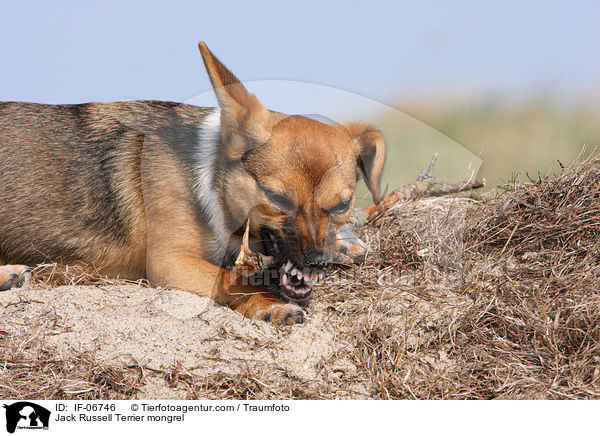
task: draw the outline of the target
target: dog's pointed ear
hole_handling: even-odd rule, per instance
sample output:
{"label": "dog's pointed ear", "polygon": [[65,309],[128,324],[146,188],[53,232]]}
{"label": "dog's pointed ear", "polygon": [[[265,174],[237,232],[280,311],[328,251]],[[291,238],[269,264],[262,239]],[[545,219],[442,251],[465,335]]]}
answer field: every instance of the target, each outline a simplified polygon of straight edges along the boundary
{"label": "dog's pointed ear", "polygon": [[385,140],[381,131],[374,126],[360,122],[352,122],[343,125],[356,143],[356,157],[358,167],[372,195],[374,203],[379,203],[381,194],[380,191],[381,178],[385,161],[386,149]]}
{"label": "dog's pointed ear", "polygon": [[222,112],[222,128],[242,129],[259,140],[266,135],[267,140],[269,135],[268,128],[269,112],[253,94],[249,93],[239,79],[217,59],[204,42],[200,41],[199,47],[205,66]]}

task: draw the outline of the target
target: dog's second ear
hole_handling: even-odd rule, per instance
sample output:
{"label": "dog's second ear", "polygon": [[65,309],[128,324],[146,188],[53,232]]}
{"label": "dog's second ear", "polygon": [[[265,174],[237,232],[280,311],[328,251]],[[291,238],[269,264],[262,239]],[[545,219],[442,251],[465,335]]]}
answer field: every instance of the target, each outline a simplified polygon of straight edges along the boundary
{"label": "dog's second ear", "polygon": [[253,94],[249,93],[237,77],[218,60],[208,48],[204,42],[200,42],[199,47],[202,57],[221,110],[221,130],[227,133],[237,132],[252,136],[257,141],[264,142],[270,137],[270,113]]}
{"label": "dog's second ear", "polygon": [[353,122],[342,125],[347,129],[356,144],[356,156],[358,168],[361,172],[367,186],[372,194],[373,200],[377,204],[380,200],[380,190],[381,178],[385,161],[386,149],[385,141],[382,132],[374,126],[360,122]]}

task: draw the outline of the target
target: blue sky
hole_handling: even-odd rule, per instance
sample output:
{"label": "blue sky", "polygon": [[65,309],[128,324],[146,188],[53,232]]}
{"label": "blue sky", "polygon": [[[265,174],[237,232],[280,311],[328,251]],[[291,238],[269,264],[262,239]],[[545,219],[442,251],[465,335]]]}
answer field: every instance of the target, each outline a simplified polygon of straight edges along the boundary
{"label": "blue sky", "polygon": [[569,98],[577,98],[597,89],[600,76],[600,1],[453,2],[351,2],[339,3],[304,0],[293,4],[281,2],[143,2],[105,1],[88,4],[80,1],[3,1],[0,16],[0,99],[57,103],[130,99],[156,99],[184,101],[210,88],[196,44],[201,38],[243,80],[279,79],[311,82],[343,89],[389,104],[408,98],[434,99],[440,95],[451,97],[467,93],[479,96],[499,95],[510,97],[546,92]]}

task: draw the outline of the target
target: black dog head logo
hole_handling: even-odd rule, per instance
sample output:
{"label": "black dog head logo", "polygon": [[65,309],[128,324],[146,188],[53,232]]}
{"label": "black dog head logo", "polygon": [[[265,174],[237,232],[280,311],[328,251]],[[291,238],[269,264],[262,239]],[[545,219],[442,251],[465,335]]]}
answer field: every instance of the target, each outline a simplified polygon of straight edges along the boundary
{"label": "black dog head logo", "polygon": [[2,406],[6,409],[6,426],[8,433],[13,433],[19,424],[20,427],[43,428],[48,428],[49,425],[50,411],[34,403],[24,401]]}

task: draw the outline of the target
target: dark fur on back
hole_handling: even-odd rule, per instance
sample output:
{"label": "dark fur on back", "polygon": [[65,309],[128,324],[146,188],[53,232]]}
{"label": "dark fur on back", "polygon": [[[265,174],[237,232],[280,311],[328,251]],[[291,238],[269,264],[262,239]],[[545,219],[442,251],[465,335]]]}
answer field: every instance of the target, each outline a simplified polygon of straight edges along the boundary
{"label": "dark fur on back", "polygon": [[[148,137],[172,147],[172,156],[180,156],[179,160],[191,161],[181,157],[192,153],[197,140],[198,126],[206,113],[206,109],[178,103],[149,101],[97,103],[71,105],[48,105],[8,102],[0,103],[0,196],[0,260],[16,263],[38,263],[46,261],[71,262],[91,258],[101,264],[111,247],[115,248],[139,244],[134,238],[144,237],[140,232],[144,209],[140,175],[142,152]],[[143,269],[143,265],[134,265],[135,270]],[[182,162],[182,168],[190,165]]]}

